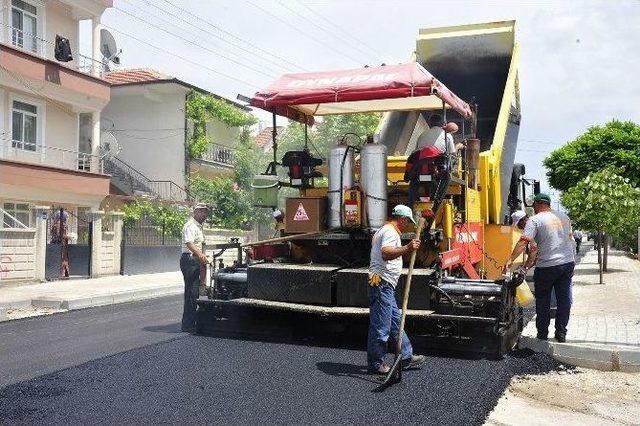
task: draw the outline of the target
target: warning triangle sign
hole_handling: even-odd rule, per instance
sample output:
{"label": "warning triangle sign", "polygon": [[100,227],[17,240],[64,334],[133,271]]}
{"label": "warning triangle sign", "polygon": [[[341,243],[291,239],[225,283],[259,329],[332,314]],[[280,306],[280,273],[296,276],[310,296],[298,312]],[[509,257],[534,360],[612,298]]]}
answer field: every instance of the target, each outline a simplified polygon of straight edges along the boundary
{"label": "warning triangle sign", "polygon": [[302,203],[299,203],[299,205],[295,214],[293,218],[294,221],[310,221],[309,217],[306,212]]}

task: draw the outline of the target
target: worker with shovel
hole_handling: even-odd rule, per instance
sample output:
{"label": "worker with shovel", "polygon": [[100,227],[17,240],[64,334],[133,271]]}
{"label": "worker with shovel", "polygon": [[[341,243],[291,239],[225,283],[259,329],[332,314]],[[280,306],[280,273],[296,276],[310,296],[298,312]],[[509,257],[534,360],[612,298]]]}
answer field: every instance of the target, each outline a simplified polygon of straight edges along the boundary
{"label": "worker with shovel", "polygon": [[[368,369],[370,373],[384,375],[388,373],[391,367],[384,363],[389,338],[398,339],[401,319],[401,312],[397,305],[394,293],[402,270],[403,261],[402,256],[416,251],[419,247],[421,241],[414,239],[405,245],[401,245],[401,234],[410,221],[415,223],[411,209],[404,205],[396,205],[393,210],[391,220],[376,232],[373,237],[370,260],[369,277],[369,290],[370,322],[369,326],[367,354]],[[420,355],[414,355],[412,346],[407,335],[403,332],[401,341],[402,363],[402,368],[406,369],[420,366],[425,362],[426,358]]]}

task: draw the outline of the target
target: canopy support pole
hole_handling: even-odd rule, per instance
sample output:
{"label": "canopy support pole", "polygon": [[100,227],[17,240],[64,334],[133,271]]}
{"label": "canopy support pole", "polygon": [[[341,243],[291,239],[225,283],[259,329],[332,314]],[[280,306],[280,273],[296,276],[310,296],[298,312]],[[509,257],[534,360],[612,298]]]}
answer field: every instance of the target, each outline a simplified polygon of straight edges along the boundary
{"label": "canopy support pole", "polygon": [[305,114],[304,132],[304,148],[307,152],[308,150],[308,126],[306,116]]}
{"label": "canopy support pole", "polygon": [[271,174],[276,175],[277,153],[277,122],[276,113],[273,109],[272,116],[272,141],[273,157],[273,161],[271,169]]}

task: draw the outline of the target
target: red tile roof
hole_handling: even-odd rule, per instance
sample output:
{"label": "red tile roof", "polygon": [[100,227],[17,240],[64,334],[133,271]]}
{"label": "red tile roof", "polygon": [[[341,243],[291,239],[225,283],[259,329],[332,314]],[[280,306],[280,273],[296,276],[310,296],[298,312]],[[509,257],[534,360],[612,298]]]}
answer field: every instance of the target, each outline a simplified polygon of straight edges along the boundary
{"label": "red tile roof", "polygon": [[121,85],[141,83],[146,83],[156,81],[161,81],[172,80],[174,77],[155,71],[157,70],[140,68],[141,69],[134,69],[114,71],[106,74],[105,79],[113,85]]}
{"label": "red tile roof", "polygon": [[[258,147],[264,148],[270,145],[272,141],[272,127],[266,127],[259,132],[256,136],[255,140]],[[276,126],[277,133],[277,137],[281,136],[281,133],[285,127],[281,126]]]}

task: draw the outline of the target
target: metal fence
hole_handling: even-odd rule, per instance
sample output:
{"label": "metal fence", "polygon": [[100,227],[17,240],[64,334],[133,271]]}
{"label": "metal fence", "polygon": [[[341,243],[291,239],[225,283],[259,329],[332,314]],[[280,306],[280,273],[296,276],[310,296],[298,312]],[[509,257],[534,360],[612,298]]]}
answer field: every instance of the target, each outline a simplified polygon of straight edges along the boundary
{"label": "metal fence", "polygon": [[[90,236],[91,217],[89,208],[78,208],[77,213],[68,209],[64,209],[63,216],[64,218],[63,225],[66,229],[66,233],[72,237],[71,239],[74,244],[83,245],[89,244]],[[59,240],[59,235],[53,235],[58,232],[60,228],[53,225],[59,220],[60,215],[60,211],[59,207],[52,207],[47,216],[47,224],[46,228],[47,234],[47,243]]]}
{"label": "metal fence", "polygon": [[162,246],[169,245],[173,246],[181,244],[181,237],[170,234],[164,223],[158,224],[153,223],[149,218],[141,218],[140,220],[126,224],[124,228],[124,233],[123,240],[125,245],[146,246]]}

